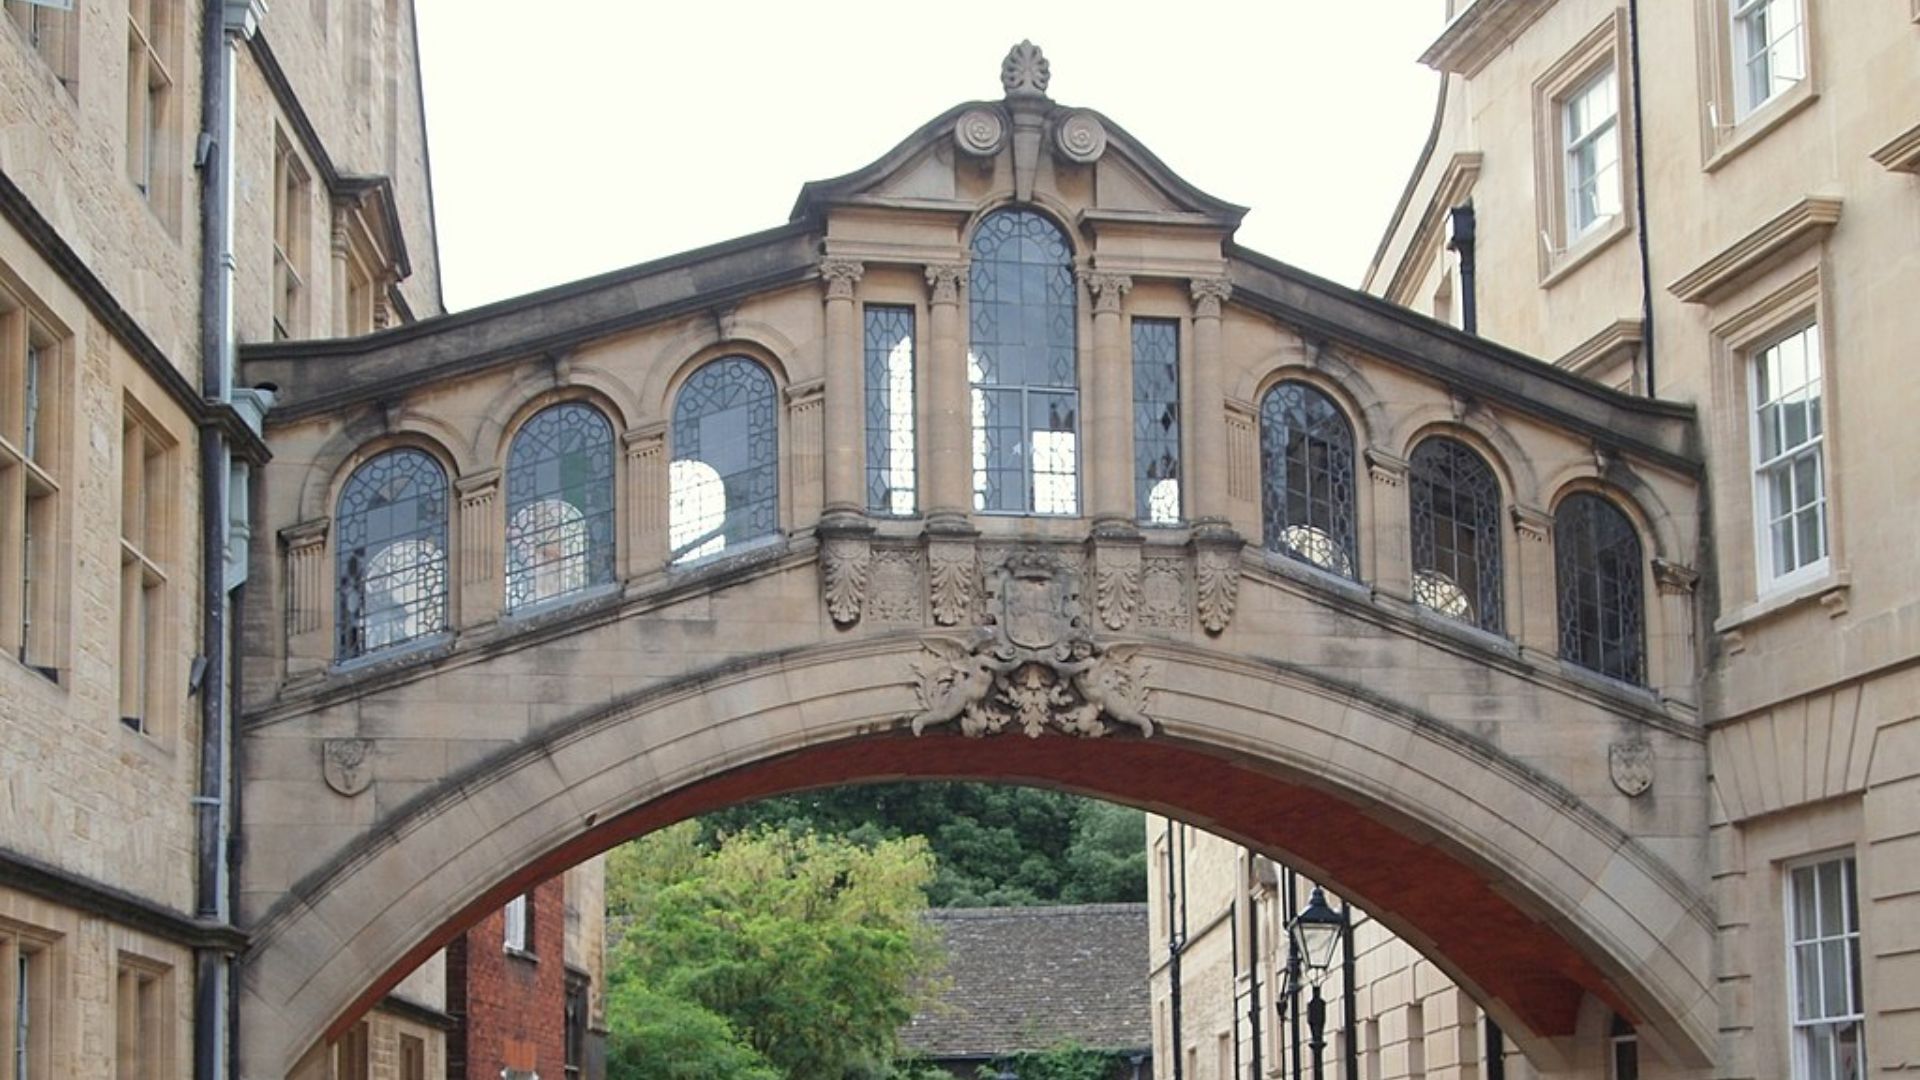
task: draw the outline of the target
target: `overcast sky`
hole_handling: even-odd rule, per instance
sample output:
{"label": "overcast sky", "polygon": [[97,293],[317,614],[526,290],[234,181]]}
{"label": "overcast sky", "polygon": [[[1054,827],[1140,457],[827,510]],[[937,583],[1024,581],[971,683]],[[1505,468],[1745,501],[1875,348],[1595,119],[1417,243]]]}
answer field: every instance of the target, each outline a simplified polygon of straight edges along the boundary
{"label": "overcast sky", "polygon": [[1252,208],[1238,236],[1241,243],[1337,280],[1357,285],[1429,129],[1439,78],[1415,59],[1442,27],[1442,0],[1269,0],[1240,3],[1046,0],[876,3],[863,0],[544,0],[417,0],[445,298],[456,310],[783,224],[802,183],[850,172],[877,158],[931,117],[964,100],[1000,98],[999,65],[1009,46],[1030,37],[1050,59],[1054,100],[1100,110],[1205,192]]}

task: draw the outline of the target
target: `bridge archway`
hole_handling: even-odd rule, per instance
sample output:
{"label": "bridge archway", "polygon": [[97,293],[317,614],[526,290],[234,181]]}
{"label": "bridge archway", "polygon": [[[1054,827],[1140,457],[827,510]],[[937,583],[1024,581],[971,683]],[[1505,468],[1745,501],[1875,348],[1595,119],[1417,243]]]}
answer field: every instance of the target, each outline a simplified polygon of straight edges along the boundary
{"label": "bridge archway", "polygon": [[1702,900],[1639,842],[1548,777],[1483,742],[1354,687],[1294,668],[1171,643],[1141,645],[1158,734],[1149,739],[910,734],[905,718],[917,711],[914,666],[925,658],[920,635],[906,633],[763,655],[663,683],[582,718],[557,724],[434,785],[293,888],[259,924],[246,967],[244,1077],[298,1076],[301,1060],[463,926],[538,880],[620,841],[710,809],[801,788],[905,778],[979,779],[1034,784],[1105,797],[1180,817],[1285,860],[1333,884],[1423,950],[1480,999],[1536,1060],[1550,1063],[1589,993],[1630,1018],[1676,1062],[1708,1061],[1714,1021],[1709,962],[1712,924]]}

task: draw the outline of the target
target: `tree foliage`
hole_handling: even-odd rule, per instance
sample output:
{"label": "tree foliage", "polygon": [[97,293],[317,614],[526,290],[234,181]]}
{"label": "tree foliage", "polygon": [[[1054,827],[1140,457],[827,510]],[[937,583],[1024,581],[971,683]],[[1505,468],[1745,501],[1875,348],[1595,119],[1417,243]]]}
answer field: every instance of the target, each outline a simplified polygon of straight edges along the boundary
{"label": "tree foliage", "polygon": [[[849,1074],[883,1074],[897,1052],[897,1030],[909,1019],[919,996],[930,990],[940,958],[937,938],[922,918],[934,869],[926,844],[916,838],[884,839],[863,845],[816,833],[768,829],[733,832],[712,846],[701,843],[699,826],[688,822],[617,849],[608,863],[608,923],[617,936],[609,957],[609,1022],[625,1076],[752,1076],[761,1062],[785,1080],[841,1080]],[[650,1021],[636,1013],[661,999],[680,1003],[683,1031],[642,1036]],[[668,1072],[668,1053],[693,1055],[699,1063]]]}
{"label": "tree foliage", "polygon": [[1139,902],[1147,896],[1143,815],[1131,808],[1041,789],[964,782],[923,782],[844,787],[775,798],[726,810],[702,819],[702,837],[709,843],[732,832],[772,827],[795,833],[838,834],[864,846],[899,837],[924,836],[938,869],[927,896],[934,907],[1011,906],[1103,902]]}

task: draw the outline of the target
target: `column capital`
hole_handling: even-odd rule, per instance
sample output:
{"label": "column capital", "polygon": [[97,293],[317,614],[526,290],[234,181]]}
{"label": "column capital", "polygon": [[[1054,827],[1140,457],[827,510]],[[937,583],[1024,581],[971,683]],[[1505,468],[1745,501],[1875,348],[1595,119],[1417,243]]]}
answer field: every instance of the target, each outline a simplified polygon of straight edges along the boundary
{"label": "column capital", "polygon": [[1661,595],[1691,595],[1695,590],[1700,576],[1698,571],[1682,564],[1654,557],[1651,561],[1654,578]]}
{"label": "column capital", "polygon": [[1124,274],[1096,271],[1083,271],[1080,277],[1093,296],[1095,313],[1119,313],[1124,295],[1132,288],[1132,278]]}
{"label": "column capital", "polygon": [[964,263],[943,263],[926,265],[926,279],[932,291],[931,302],[936,305],[957,305],[959,284],[966,278],[967,268]]}
{"label": "column capital", "polygon": [[1232,284],[1224,277],[1190,279],[1191,293],[1194,305],[1195,315],[1204,318],[1218,318],[1221,313],[1221,306],[1232,294]]}
{"label": "column capital", "polygon": [[827,300],[853,300],[855,287],[864,274],[864,264],[858,261],[839,258],[826,258],[821,261],[819,266],[821,277],[827,284]]}

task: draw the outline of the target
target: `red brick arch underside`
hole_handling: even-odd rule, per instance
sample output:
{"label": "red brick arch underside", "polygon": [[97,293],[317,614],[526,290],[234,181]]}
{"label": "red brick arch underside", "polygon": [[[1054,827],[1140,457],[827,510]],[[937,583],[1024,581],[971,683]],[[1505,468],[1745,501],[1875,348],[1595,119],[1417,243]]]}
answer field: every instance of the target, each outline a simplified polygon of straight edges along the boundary
{"label": "red brick arch underside", "polygon": [[808,748],[698,781],[589,829],[504,879],[402,957],[333,1023],[326,1036],[334,1040],[412,970],[470,925],[536,883],[621,842],[703,813],[765,797],[829,785],[909,779],[974,779],[1065,789],[1136,805],[1204,826],[1310,871],[1400,929],[1415,931],[1419,944],[1485,998],[1492,997],[1540,1038],[1572,1036],[1584,992],[1591,992],[1621,1014],[1638,1019],[1614,987],[1583,953],[1547,923],[1524,911],[1494,887],[1492,875],[1328,792],[1164,738],[1084,740],[1050,735],[1033,740],[1013,734],[974,740],[953,735],[885,734]]}

